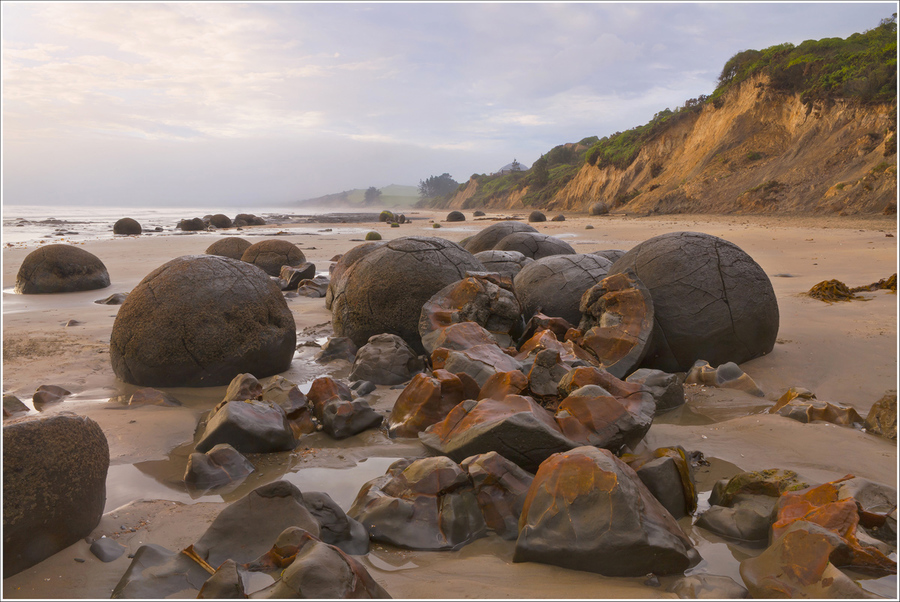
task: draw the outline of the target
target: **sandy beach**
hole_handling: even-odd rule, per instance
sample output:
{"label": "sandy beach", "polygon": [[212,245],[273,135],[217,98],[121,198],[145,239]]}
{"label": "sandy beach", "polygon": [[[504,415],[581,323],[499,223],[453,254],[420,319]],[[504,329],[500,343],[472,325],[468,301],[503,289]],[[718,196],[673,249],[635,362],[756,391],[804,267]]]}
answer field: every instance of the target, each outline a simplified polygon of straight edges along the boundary
{"label": "sandy beach", "polygon": [[[861,293],[865,300],[828,304],[803,294],[821,280],[838,279],[853,287],[872,283],[897,272],[897,226],[895,218],[808,218],[745,216],[593,216],[570,214],[565,221],[534,224],[540,232],[563,238],[581,254],[602,249],[628,249],[652,236],[675,231],[707,232],[736,244],[758,262],[773,283],[780,314],[780,329],[774,351],[740,366],[766,394],[764,399],[733,390],[686,386],[687,404],[657,418],[642,444],[649,448],[674,445],[702,452],[711,465],[698,469],[697,478],[702,500],[716,480],[747,469],[790,468],[812,482],[824,482],[852,474],[897,487],[897,446],[888,440],[853,428],[824,423],[805,424],[765,412],[790,386],[812,390],[819,399],[853,406],[864,418],[875,401],[897,388],[897,295],[884,291]],[[70,412],[90,417],[100,425],[109,442],[111,463],[107,484],[106,514],[90,537],[113,537],[132,553],[148,542],[178,551],[196,541],[223,507],[263,484],[286,477],[302,490],[328,492],[346,511],[362,483],[382,474],[393,459],[423,457],[428,453],[416,439],[391,440],[382,426],[338,442],[321,433],[305,436],[293,452],[249,456],[257,470],[233,492],[192,498],[181,481],[199,417],[222,399],[226,387],[165,389],[183,403],[182,407],[128,407],[108,401],[138,389],[115,378],[109,360],[109,338],[118,307],[93,303],[114,293],[131,291],[151,270],[178,256],[200,254],[221,235],[246,235],[252,228],[239,232],[136,236],[86,242],[79,246],[103,260],[113,284],[102,290],[50,295],[15,295],[12,291],[20,264],[36,246],[17,245],[3,250],[3,391],[29,403],[38,385],[60,385],[74,394],[43,413]],[[512,562],[514,543],[492,535],[453,552],[417,552],[375,543],[362,561],[376,581],[397,598],[675,598],[665,588],[675,577],[660,578],[661,585],[648,585],[643,578],[613,578],[546,565]],[[107,598],[131,561],[126,556],[103,564],[82,540],[37,565],[3,581],[3,598]],[[317,364],[312,360],[331,332],[331,314],[321,298],[290,297],[287,301],[296,322],[298,350],[285,378],[302,385],[324,374],[346,379],[349,363]],[[353,225],[379,232],[384,239],[415,235],[460,241],[508,214],[491,213],[477,220],[466,210],[467,222],[441,223],[446,212],[408,211],[411,222],[394,229],[381,222]],[[692,525],[690,517],[679,521],[705,560],[689,572],[730,576],[740,583],[738,562],[761,551],[729,542]],[[280,239],[295,242],[320,273],[327,274],[331,259],[363,241],[363,235],[338,235],[333,224],[324,224],[313,234],[295,235],[287,224]],[[371,405],[387,417],[400,391],[379,385]],[[897,587],[895,579],[871,584],[873,591]]]}

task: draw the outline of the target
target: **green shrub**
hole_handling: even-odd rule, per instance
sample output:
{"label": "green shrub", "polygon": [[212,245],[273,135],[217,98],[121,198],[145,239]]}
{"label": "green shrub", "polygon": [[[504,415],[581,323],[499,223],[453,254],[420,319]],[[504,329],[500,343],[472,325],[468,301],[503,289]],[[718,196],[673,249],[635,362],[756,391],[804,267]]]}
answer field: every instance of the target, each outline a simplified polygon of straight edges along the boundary
{"label": "green shrub", "polygon": [[374,231],[371,231],[366,234],[365,239],[365,240],[369,241],[370,240],[380,240],[383,238],[382,237],[379,233]]}

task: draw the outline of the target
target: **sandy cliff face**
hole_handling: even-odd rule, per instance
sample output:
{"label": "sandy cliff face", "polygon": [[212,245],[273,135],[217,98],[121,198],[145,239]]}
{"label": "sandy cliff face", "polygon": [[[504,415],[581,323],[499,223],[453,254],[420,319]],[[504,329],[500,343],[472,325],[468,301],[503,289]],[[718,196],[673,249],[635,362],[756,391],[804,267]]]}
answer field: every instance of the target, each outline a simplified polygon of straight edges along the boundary
{"label": "sandy cliff face", "polygon": [[[879,213],[896,206],[897,188],[896,151],[885,156],[885,144],[892,122],[892,106],[862,107],[847,103],[804,105],[798,96],[772,92],[761,77],[749,80],[725,97],[719,108],[707,103],[699,113],[686,115],[644,146],[635,161],[625,170],[584,165],[576,176],[548,202],[544,209],[586,211],[596,201],[606,201],[616,212],[794,213],[836,214]],[[522,208],[523,190],[490,201],[494,208]],[[463,207],[478,184],[473,181],[450,202],[453,207]]]}

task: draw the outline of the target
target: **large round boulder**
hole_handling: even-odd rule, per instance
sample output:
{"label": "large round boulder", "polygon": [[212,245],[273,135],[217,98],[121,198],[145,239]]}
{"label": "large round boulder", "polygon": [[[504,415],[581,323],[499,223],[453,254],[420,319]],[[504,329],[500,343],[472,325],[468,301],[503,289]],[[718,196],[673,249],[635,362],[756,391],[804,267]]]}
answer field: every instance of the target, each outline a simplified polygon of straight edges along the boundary
{"label": "large round boulder", "polygon": [[60,414],[49,417],[24,417],[4,423],[3,432],[3,578],[8,577],[30,567],[87,536],[99,523],[106,501],[106,479],[110,458],[107,440],[99,425],[91,419],[71,414]]}
{"label": "large round boulder", "polygon": [[466,250],[473,254],[488,250],[493,249],[498,242],[510,234],[517,232],[538,232],[535,228],[529,224],[510,220],[508,221],[502,221],[491,225],[469,238],[464,246]]}
{"label": "large round boulder", "polygon": [[432,296],[446,286],[465,277],[467,271],[483,271],[484,267],[468,252],[455,243],[444,239],[429,237],[402,237],[386,243],[362,257],[348,268],[335,288],[332,304],[332,320],[335,336],[347,336],[359,347],[365,345],[370,337],[376,334],[387,333],[398,335],[419,353],[424,351],[418,330],[419,317],[423,306]]}
{"label": "large round boulder", "polygon": [[331,276],[325,298],[325,303],[326,309],[331,309],[334,296],[334,292],[340,283],[346,270],[361,258],[383,245],[387,241],[374,241],[360,244],[341,255],[337,262],[332,267],[330,276]]}
{"label": "large round boulder", "polygon": [[74,246],[62,244],[53,244],[38,248],[25,257],[16,277],[15,293],[24,294],[36,294],[83,291],[105,288],[110,285],[109,275],[105,266],[100,259],[91,253]]}
{"label": "large round boulder", "polygon": [[458,211],[451,211],[446,217],[446,222],[458,222],[465,221],[465,216],[462,212]]}
{"label": "large round boulder", "polygon": [[547,221],[546,215],[542,211],[535,210],[530,213],[528,220],[530,222],[543,222]]}
{"label": "large round boulder", "polygon": [[237,260],[241,260],[244,252],[251,246],[251,243],[245,239],[234,236],[228,236],[216,241],[206,249],[205,253],[209,255],[216,255],[226,257]]}
{"label": "large round boulder", "polygon": [[654,237],[634,247],[611,266],[610,275],[632,270],[651,293],[655,319],[653,332],[642,366],[670,372],[687,372],[698,358],[717,366],[729,362],[741,363],[768,353],[773,349],[779,326],[779,314],[775,293],[768,277],[763,270],[748,254],[732,243],[711,235],[692,232],[675,232]]}
{"label": "large round boulder", "polygon": [[517,251],[530,258],[537,259],[554,255],[575,254],[574,248],[566,242],[558,238],[535,232],[516,232],[505,237],[494,246],[495,250],[512,251]]}
{"label": "large round boulder", "polygon": [[119,310],[113,326],[110,344],[110,357],[115,374],[124,382],[153,387],[226,385],[239,373],[250,373],[260,378],[286,370],[290,365],[296,341],[294,318],[277,285],[258,269],[243,262],[213,255],[196,255],[177,258],[149,273],[131,292]]}
{"label": "large round boulder", "polygon": [[209,220],[210,224],[218,228],[231,228],[233,225],[232,220],[227,216],[223,214],[213,214]]}
{"label": "large round boulder", "polygon": [[502,251],[490,249],[492,250],[483,251],[475,254],[475,256],[485,267],[490,272],[495,272],[499,273],[503,276],[514,278],[523,267],[533,262],[532,258],[528,257],[517,251]]}
{"label": "large round boulder", "polygon": [[582,295],[606,276],[611,264],[607,259],[589,254],[572,254],[568,255],[555,255],[539,259],[524,267],[514,278],[514,289],[517,297],[523,308],[523,316],[527,320],[537,312],[553,317],[560,317],[573,324],[578,324],[582,316],[579,306]]}
{"label": "large round boulder", "polygon": [[125,235],[140,235],[142,232],[141,224],[132,218],[126,217],[120,219],[114,224],[113,229],[114,234]]}
{"label": "large round boulder", "polygon": [[273,239],[261,241],[252,245],[245,250],[241,258],[245,262],[253,264],[262,269],[271,276],[279,276],[282,266],[298,266],[306,261],[305,255],[296,245],[284,240]]}

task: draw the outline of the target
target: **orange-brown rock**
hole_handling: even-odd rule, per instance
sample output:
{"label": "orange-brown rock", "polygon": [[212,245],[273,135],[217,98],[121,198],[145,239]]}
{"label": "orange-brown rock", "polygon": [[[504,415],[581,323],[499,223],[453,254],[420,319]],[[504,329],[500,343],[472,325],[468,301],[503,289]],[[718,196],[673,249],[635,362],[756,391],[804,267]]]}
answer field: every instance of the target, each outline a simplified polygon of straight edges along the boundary
{"label": "orange-brown rock", "polygon": [[596,358],[586,351],[570,341],[561,342],[555,332],[550,329],[544,329],[536,332],[532,337],[522,344],[516,358],[523,361],[530,356],[535,355],[546,349],[553,350],[559,353],[561,361],[570,364],[580,360],[586,363],[596,364]]}
{"label": "orange-brown rock", "polygon": [[503,372],[521,369],[521,363],[505,353],[496,345],[482,344],[467,349],[455,350],[443,348],[436,348],[431,356],[432,365],[434,369],[445,369],[455,374],[466,373],[477,382],[479,386],[483,386],[489,377],[498,372]]}
{"label": "orange-brown rock", "polygon": [[315,417],[321,421],[326,402],[336,398],[348,401],[352,399],[352,394],[349,386],[328,376],[323,376],[314,380],[307,395],[308,400],[312,404]]}
{"label": "orange-brown rock", "polygon": [[587,385],[597,385],[603,388],[616,398],[625,398],[649,394],[642,385],[621,380],[604,370],[594,367],[579,366],[571,370],[559,383],[559,394],[564,397],[576,390]]}
{"label": "orange-brown rock", "polygon": [[582,295],[579,308],[583,315],[579,328],[584,334],[579,344],[595,356],[600,366],[619,378],[623,378],[639,366],[645,355],[653,328],[653,302],[649,291],[631,270],[605,278],[590,288]]}
{"label": "orange-brown rock", "polygon": [[607,450],[586,446],[550,456],[540,467],[529,489],[523,508],[513,562],[534,561],[611,576],[643,576],[648,573],[661,574],[682,573],[697,556],[690,542],[674,519],[646,488],[631,468]]}
{"label": "orange-brown rock", "polygon": [[521,371],[517,370],[505,372],[498,372],[493,375],[487,380],[476,398],[478,400],[489,398],[500,400],[504,399],[508,395],[518,395],[528,387],[528,379]]}
{"label": "orange-brown rock", "polygon": [[569,395],[559,405],[555,417],[563,433],[570,439],[580,444],[606,448],[614,452],[620,451],[624,445],[633,449],[641,440],[650,428],[655,408],[655,403],[649,394],[620,398],[607,395],[578,395],[579,391],[588,391],[594,387],[587,387]]}
{"label": "orange-brown rock", "polygon": [[458,404],[466,399],[474,399],[477,394],[477,385],[467,387],[472,381],[465,383],[457,376],[444,370],[436,370],[433,376],[418,373],[401,393],[394,405],[389,421],[389,432],[392,437],[413,437],[429,426],[441,420]]}
{"label": "orange-brown rock", "polygon": [[502,400],[486,398],[478,401],[467,400],[453,408],[444,420],[433,425],[419,435],[421,441],[428,447],[459,462],[472,455],[495,451],[524,469],[531,471],[536,470],[540,463],[552,454],[572,448],[577,445],[564,436],[551,414],[531,398],[517,395],[508,395]]}
{"label": "orange-brown rock", "polygon": [[863,424],[864,420],[858,412],[852,407],[837,403],[817,400],[813,394],[805,390],[792,388],[781,397],[767,412],[777,414],[806,423],[817,421],[824,421],[844,426],[849,426],[855,424]]}
{"label": "orange-brown rock", "polygon": [[427,343],[423,337],[423,344],[427,350],[433,350],[441,347],[456,350],[467,349],[479,345],[498,345],[497,341],[492,334],[475,322],[468,321],[456,323],[432,332],[432,336]]}
{"label": "orange-brown rock", "polygon": [[572,324],[560,317],[551,317],[537,311],[528,321],[526,325],[522,340],[527,340],[533,337],[538,331],[548,329],[552,331],[558,340],[564,340],[567,332],[572,328]]}
{"label": "orange-brown rock", "polygon": [[772,539],[776,540],[783,535],[792,524],[801,521],[818,525],[839,536],[846,546],[839,558],[831,560],[838,565],[876,574],[896,574],[897,564],[875,547],[861,543],[857,537],[857,531],[860,521],[858,502],[854,498],[840,499],[840,483],[853,478],[852,474],[844,478],[800,491],[784,493],[776,505],[777,518],[772,527]]}

